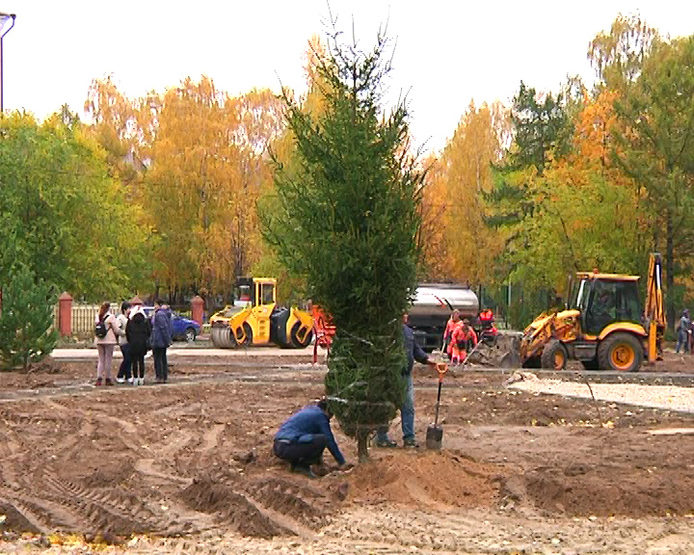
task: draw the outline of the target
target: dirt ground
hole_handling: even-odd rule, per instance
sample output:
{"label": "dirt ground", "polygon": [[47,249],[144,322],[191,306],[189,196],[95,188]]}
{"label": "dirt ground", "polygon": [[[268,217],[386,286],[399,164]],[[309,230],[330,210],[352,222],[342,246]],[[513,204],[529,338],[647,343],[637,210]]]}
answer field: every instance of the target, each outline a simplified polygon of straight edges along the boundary
{"label": "dirt ground", "polygon": [[[694,415],[525,393],[504,388],[508,374],[457,369],[446,378],[442,400],[443,451],[372,449],[372,460],[346,473],[335,471],[315,481],[292,473],[271,454],[272,437],[278,425],[292,412],[321,394],[325,367],[298,360],[255,357],[252,363],[242,360],[219,363],[204,360],[174,364],[169,385],[92,387],[93,362],[49,363],[29,373],[0,373],[0,552],[91,552],[100,550],[138,552],[275,552],[330,553],[351,552],[594,553],[688,553],[694,551],[694,434],[652,435],[652,429],[694,429]],[[422,443],[435,410],[436,381],[423,367],[416,367],[417,436]],[[694,374],[694,359],[667,354],[667,371]],[[356,445],[335,426],[336,436],[348,459],[355,463]],[[397,419],[391,427],[393,437],[399,438]]]}

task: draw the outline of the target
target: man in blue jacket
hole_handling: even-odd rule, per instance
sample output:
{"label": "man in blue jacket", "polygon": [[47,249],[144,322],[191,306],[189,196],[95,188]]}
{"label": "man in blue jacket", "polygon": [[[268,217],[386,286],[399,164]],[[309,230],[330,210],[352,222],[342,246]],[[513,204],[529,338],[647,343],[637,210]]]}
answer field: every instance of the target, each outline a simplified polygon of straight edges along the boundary
{"label": "man in blue jacket", "polygon": [[170,308],[160,300],[156,300],[154,304],[154,314],[152,320],[152,347],[156,379],[156,383],[167,383],[168,377],[167,348],[172,344],[173,328]]}
{"label": "man in blue jacket", "polygon": [[[403,437],[403,448],[418,448],[415,437],[414,423],[415,419],[413,372],[414,361],[436,367],[436,362],[429,359],[427,353],[416,343],[413,330],[408,324],[408,315],[406,312],[403,316],[403,327],[404,345],[407,358],[407,365],[403,372],[405,380],[405,396],[401,410],[401,422]],[[396,447],[397,443],[388,436],[388,426],[383,426],[377,429],[376,447]]]}
{"label": "man in blue jacket", "polygon": [[331,429],[330,422],[332,415],[328,408],[327,399],[321,399],[315,404],[307,406],[294,414],[281,425],[275,436],[273,451],[277,457],[290,462],[292,471],[301,473],[312,478],[317,477],[310,468],[311,464],[321,465],[323,453],[326,446],[342,470],[352,468],[346,462],[336,442]]}

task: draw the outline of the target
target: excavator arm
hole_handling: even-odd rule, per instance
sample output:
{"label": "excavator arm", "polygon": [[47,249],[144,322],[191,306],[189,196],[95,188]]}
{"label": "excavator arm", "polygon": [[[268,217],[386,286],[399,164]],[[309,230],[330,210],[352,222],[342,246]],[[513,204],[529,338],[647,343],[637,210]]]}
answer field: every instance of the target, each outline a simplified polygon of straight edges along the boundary
{"label": "excavator arm", "polygon": [[666,324],[665,319],[662,288],[662,259],[660,253],[651,253],[649,260],[649,266],[646,297],[644,314],[647,327],[648,337],[648,362],[655,362],[658,356],[658,348],[662,340]]}

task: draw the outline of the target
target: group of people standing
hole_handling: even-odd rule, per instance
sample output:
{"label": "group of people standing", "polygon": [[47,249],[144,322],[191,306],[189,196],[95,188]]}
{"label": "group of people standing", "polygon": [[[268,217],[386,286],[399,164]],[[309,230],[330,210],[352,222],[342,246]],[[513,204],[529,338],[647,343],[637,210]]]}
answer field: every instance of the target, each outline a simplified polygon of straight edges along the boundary
{"label": "group of people standing", "polygon": [[459,310],[454,309],[447,323],[444,333],[442,351],[447,354],[452,365],[460,364],[464,362],[469,351],[477,346],[478,338],[468,319],[461,319]]}
{"label": "group of people standing", "polygon": [[115,382],[120,383],[128,383],[132,385],[145,385],[145,356],[151,348],[153,354],[156,383],[167,383],[168,377],[167,348],[172,344],[173,330],[170,308],[160,300],[154,302],[154,312],[151,318],[147,317],[142,306],[132,305],[128,301],[121,303],[121,312],[116,316],[110,312],[110,303],[106,302],[101,305],[95,323],[104,322],[107,331],[104,337],[94,337],[98,353],[96,386],[113,386],[114,382],[111,377],[113,354],[116,345],[119,345],[123,357]]}

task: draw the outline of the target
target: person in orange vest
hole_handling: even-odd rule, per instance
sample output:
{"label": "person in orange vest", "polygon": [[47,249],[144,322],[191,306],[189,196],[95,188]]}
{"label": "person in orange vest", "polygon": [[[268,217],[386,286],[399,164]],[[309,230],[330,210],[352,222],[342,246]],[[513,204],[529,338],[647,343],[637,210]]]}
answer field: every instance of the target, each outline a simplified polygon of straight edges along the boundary
{"label": "person in orange vest", "polygon": [[448,321],[444,332],[443,339],[442,351],[448,355],[450,360],[452,354],[452,348],[451,337],[454,330],[460,323],[460,314],[458,309],[454,309]]}
{"label": "person in orange vest", "polygon": [[494,315],[491,309],[488,308],[481,311],[478,316],[481,328],[491,328],[494,323]]}
{"label": "person in orange vest", "polygon": [[465,361],[468,351],[477,345],[477,336],[474,330],[469,324],[469,320],[465,319],[455,328],[451,337],[452,352],[451,357],[451,362],[454,364],[459,364]]}

